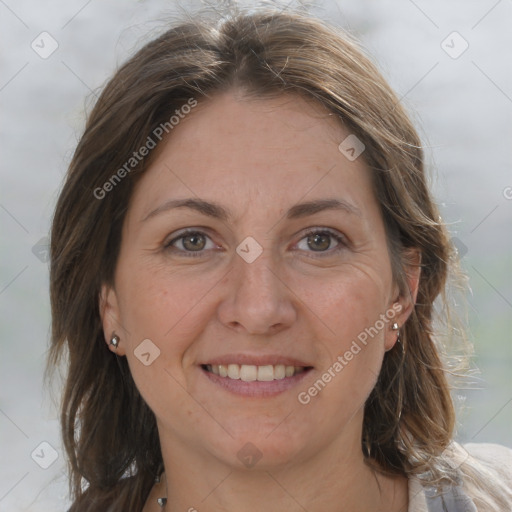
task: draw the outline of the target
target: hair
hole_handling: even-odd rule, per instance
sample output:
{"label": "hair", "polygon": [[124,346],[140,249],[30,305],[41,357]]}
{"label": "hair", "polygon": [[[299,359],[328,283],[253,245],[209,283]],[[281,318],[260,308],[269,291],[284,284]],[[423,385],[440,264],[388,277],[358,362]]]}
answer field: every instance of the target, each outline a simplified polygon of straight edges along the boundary
{"label": "hair", "polygon": [[400,475],[420,475],[431,483],[449,475],[440,455],[451,444],[455,415],[446,374],[439,352],[434,304],[438,295],[442,300],[453,255],[450,237],[429,191],[421,142],[401,103],[371,61],[347,34],[307,14],[264,9],[221,17],[204,14],[175,26],[143,47],[119,69],[105,87],[87,119],[85,130],[78,144],[57,203],[51,233],[51,275],[52,338],[49,365],[54,368],[65,354],[67,371],[61,414],[62,436],[69,460],[73,511],[98,510],[141,510],[162,463],[162,459],[155,417],[138,392],[125,359],[111,353],[105,343],[99,307],[101,285],[112,285],[120,247],[122,226],[136,184],[153,159],[154,151],[135,165],[123,179],[111,181],[127,161],[170,116],[192,98],[201,103],[218,93],[237,90],[246,98],[264,98],[291,93],[319,104],[338,117],[341,124],[365,144],[364,160],[370,171],[386,230],[393,274],[402,294],[407,294],[406,273],[412,247],[421,252],[421,272],[415,309],[400,331],[401,343],[385,354],[379,378],[365,405],[361,448],[369,464],[383,472]]}

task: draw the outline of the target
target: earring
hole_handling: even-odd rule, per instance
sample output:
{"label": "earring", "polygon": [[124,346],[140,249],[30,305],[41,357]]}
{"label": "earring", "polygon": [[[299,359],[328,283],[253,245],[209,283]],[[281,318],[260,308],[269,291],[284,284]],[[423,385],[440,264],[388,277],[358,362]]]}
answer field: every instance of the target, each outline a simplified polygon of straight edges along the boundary
{"label": "earring", "polygon": [[113,334],[110,341],[110,345],[112,345],[116,350],[118,347],[120,339],[117,335],[113,333]]}
{"label": "earring", "polygon": [[398,323],[394,322],[392,325],[392,330],[397,331],[397,343],[401,343],[400,336],[399,327]]}

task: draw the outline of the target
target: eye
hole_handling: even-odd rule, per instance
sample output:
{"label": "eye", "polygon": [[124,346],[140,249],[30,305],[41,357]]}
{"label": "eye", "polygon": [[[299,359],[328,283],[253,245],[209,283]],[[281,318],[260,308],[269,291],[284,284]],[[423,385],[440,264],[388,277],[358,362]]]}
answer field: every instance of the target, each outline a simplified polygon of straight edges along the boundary
{"label": "eye", "polygon": [[340,234],[324,228],[324,229],[309,230],[296,246],[300,249],[309,252],[326,253],[330,254],[338,252],[347,246],[345,238]]}
{"label": "eye", "polygon": [[[179,235],[174,237],[164,245],[165,249],[181,256],[190,257],[200,257],[208,250],[216,249],[217,247],[208,235],[200,230],[189,229],[179,233]],[[344,236],[328,229],[323,228],[311,230],[306,233],[297,245],[298,249],[303,251],[331,255],[338,252],[347,246],[347,243]]]}
{"label": "eye", "polygon": [[216,247],[208,235],[201,231],[195,230],[187,230],[165,243],[165,249],[189,257],[196,257],[201,256],[204,250],[213,249]]}

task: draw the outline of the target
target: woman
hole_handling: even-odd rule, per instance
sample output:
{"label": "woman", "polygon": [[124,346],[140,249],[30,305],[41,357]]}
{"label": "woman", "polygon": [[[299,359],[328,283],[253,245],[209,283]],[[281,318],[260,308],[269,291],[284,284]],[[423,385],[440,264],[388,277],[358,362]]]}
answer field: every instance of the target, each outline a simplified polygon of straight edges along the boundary
{"label": "woman", "polygon": [[174,28],[144,47],[117,72],[97,101],[75,153],[54,216],[51,247],[52,365],[67,350],[68,375],[62,406],[63,439],[69,456],[74,511],[278,511],[500,511],[511,510],[510,450],[495,446],[464,448],[452,442],[454,413],[445,373],[438,352],[439,335],[433,302],[443,294],[454,257],[448,235],[427,187],[420,141],[398,100],[373,65],[344,34],[302,14],[262,11],[218,20],[206,16]]}

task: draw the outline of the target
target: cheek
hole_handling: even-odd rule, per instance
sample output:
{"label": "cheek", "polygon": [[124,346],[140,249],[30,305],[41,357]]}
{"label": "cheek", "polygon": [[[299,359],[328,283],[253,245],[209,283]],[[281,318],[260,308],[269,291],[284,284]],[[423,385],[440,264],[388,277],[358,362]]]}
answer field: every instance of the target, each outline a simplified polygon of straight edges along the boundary
{"label": "cheek", "polygon": [[141,394],[152,409],[163,402],[176,404],[183,412],[190,406],[189,399],[180,392],[186,385],[183,369],[193,359],[194,341],[198,339],[205,326],[206,320],[214,315],[214,310],[208,307],[208,293],[212,293],[218,281],[218,277],[204,274],[199,278],[187,275],[183,270],[178,273],[161,266],[150,265],[144,266],[139,262],[138,267],[128,262],[119,268],[117,278],[119,297],[119,310],[123,331],[126,354],[132,375]]}
{"label": "cheek", "polygon": [[[348,265],[334,274],[331,279],[319,283],[310,282],[302,279],[295,290],[303,302],[312,312],[316,314],[325,326],[326,339],[332,340],[333,347],[338,343],[341,350],[353,339],[366,329],[372,327],[389,306],[390,272],[385,269],[373,268],[367,265]],[[379,324],[379,335],[383,335],[384,328]]]}
{"label": "cheek", "polygon": [[326,328],[322,330],[326,335],[320,337],[324,353],[323,363],[318,373],[318,378],[322,380],[314,389],[304,390],[311,398],[311,404],[337,404],[339,413],[344,414],[352,412],[363,404],[376,382],[380,369],[384,352],[385,331],[391,327],[391,320],[385,316],[389,306],[387,290],[383,277],[360,267],[338,275],[338,279],[330,285],[321,287],[322,293],[309,293],[307,300]]}
{"label": "cheek", "polygon": [[120,316],[131,344],[136,343],[145,338],[153,339],[163,349],[179,346],[180,340],[185,338],[183,331],[190,329],[190,318],[196,308],[200,307],[201,300],[205,295],[215,284],[215,280],[204,275],[199,278],[190,278],[186,272],[174,272],[167,269],[150,266],[146,268],[139,266],[137,270],[120,273],[120,280],[125,284],[121,286]]}
{"label": "cheek", "polygon": [[204,321],[197,315],[204,315],[205,309],[202,300],[216,281],[207,277],[203,279],[189,279],[186,275],[168,272],[166,269],[140,268],[136,271],[128,272],[120,271],[120,295],[123,299],[120,303],[120,314],[123,327],[125,331],[126,355],[135,384],[148,405],[158,416],[164,411],[179,412],[180,417],[197,416],[198,412],[188,393],[183,370],[184,360],[204,326]]}

